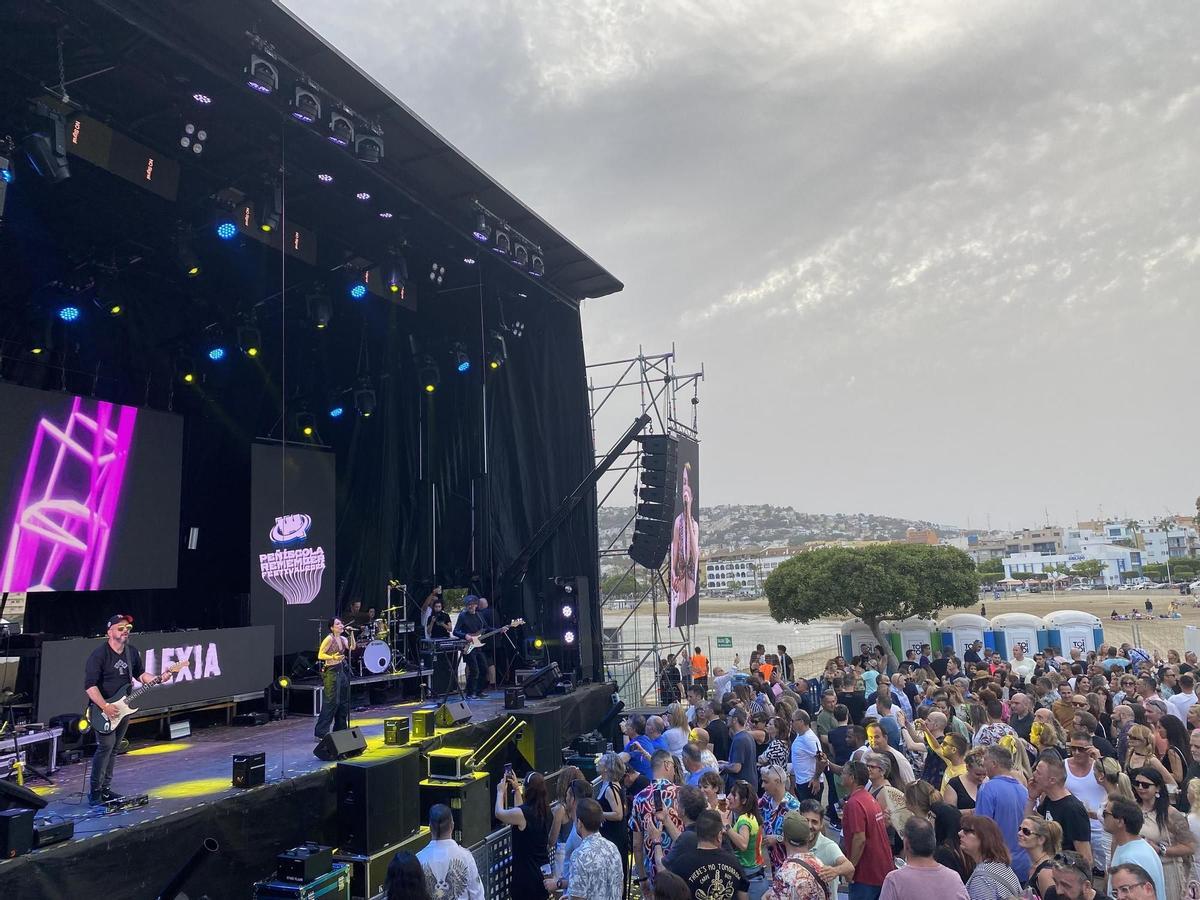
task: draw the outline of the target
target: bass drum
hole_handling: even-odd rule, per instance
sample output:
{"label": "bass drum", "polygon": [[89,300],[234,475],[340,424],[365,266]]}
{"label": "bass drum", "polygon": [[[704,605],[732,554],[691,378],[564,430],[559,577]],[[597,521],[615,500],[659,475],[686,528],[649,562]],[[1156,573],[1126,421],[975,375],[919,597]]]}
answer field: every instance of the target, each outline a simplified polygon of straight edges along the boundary
{"label": "bass drum", "polygon": [[373,640],[355,649],[354,654],[359,664],[361,673],[384,674],[390,670],[392,659],[392,652],[387,643],[379,640]]}

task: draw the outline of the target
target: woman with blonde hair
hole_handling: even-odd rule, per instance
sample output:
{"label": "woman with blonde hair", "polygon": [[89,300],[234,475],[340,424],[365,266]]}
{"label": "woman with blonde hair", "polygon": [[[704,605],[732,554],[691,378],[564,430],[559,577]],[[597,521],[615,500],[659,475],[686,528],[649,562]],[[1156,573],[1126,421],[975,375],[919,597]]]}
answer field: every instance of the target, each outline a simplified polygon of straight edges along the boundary
{"label": "woman with blonde hair", "polygon": [[1034,894],[1040,900],[1045,897],[1054,883],[1053,874],[1056,859],[1062,848],[1062,829],[1057,823],[1039,816],[1029,816],[1022,821],[1017,831],[1017,844],[1028,853],[1030,864],[1030,872],[1028,883]]}
{"label": "woman with blonde hair", "polygon": [[675,702],[667,707],[665,717],[669,727],[664,731],[663,736],[666,741],[668,750],[676,757],[680,755],[689,738],[689,725],[687,719],[687,708],[683,703]]}
{"label": "woman with blonde hair", "polygon": [[1128,747],[1124,762],[1124,769],[1131,778],[1135,770],[1145,767],[1158,771],[1169,790],[1173,791],[1177,785],[1175,778],[1171,772],[1163,763],[1158,756],[1155,743],[1156,739],[1155,734],[1149,727],[1136,724],[1130,727],[1127,737]]}
{"label": "woman with blonde hair", "polygon": [[626,812],[623,781],[626,771],[626,766],[620,755],[612,751],[608,751],[597,758],[596,768],[601,780],[594,795],[601,808],[603,816],[600,829],[601,835],[615,845],[622,856],[623,868],[627,874],[631,831],[626,823]]}
{"label": "woman with blonde hair", "polygon": [[904,804],[910,816],[915,816],[926,819],[931,822],[935,822],[933,807],[944,802],[943,798],[939,791],[927,782],[918,780],[909,783],[904,790]]}
{"label": "woman with blonde hair", "polygon": [[1028,754],[1019,738],[1009,735],[1005,735],[998,744],[1009,751],[1013,759],[1012,769],[1010,773],[1012,777],[1023,785],[1027,787],[1032,777],[1032,770]]}
{"label": "woman with blonde hair", "polygon": [[1106,791],[1110,799],[1117,797],[1129,800],[1135,800],[1130,780],[1117,761],[1109,757],[1104,757],[1095,761],[1093,769],[1096,780]]}
{"label": "woman with blonde hair", "polygon": [[963,759],[965,768],[963,774],[948,780],[943,791],[944,801],[964,812],[975,808],[978,791],[987,778],[984,762],[986,747],[978,746],[968,751]]}

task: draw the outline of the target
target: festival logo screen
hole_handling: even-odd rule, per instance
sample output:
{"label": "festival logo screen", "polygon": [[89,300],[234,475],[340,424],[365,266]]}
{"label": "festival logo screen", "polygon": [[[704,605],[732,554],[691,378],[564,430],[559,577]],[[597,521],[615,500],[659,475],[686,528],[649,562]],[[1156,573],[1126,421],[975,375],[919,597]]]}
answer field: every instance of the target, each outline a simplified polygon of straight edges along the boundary
{"label": "festival logo screen", "polygon": [[284,654],[315,649],[325,629],[323,622],[334,613],[334,556],[335,458],[332,453],[308,448],[262,444],[251,447],[252,483],[251,516],[251,623],[275,626],[275,652]]}
{"label": "festival logo screen", "polygon": [[173,588],[177,585],[182,447],[182,420],[179,416],[87,398],[0,384],[0,583],[2,591],[80,591]]}
{"label": "festival logo screen", "polygon": [[676,480],[677,490],[670,556],[670,627],[683,627],[697,624],[699,611],[700,506],[699,497],[698,442],[681,435],[678,439],[678,470]]}

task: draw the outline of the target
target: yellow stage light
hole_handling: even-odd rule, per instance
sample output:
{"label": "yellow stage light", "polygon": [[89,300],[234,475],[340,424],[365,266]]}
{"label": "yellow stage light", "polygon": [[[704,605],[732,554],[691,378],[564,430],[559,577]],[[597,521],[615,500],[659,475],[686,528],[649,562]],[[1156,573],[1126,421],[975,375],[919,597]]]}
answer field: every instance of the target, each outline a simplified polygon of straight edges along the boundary
{"label": "yellow stage light", "polygon": [[130,756],[148,756],[179,752],[188,749],[190,749],[191,745],[182,743],[164,743],[160,744],[154,744],[128,751],[123,755]]}
{"label": "yellow stage light", "polygon": [[170,798],[184,798],[199,797],[218,793],[222,791],[231,789],[231,781],[229,775],[222,777],[176,782],[172,782],[153,789],[147,792],[154,797],[165,799]]}

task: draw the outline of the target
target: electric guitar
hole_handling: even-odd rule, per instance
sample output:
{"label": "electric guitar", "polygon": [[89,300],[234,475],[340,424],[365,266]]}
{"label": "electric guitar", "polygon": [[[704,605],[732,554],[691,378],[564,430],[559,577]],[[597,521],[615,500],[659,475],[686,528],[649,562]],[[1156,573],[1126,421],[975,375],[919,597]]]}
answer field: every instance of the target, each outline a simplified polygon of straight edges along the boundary
{"label": "electric guitar", "polygon": [[117,707],[118,713],[112,717],[106,714],[102,708],[90,700],[85,715],[92,728],[99,734],[108,734],[115,730],[125,718],[137,712],[137,708],[130,706],[130,702],[154,687],[159,686],[165,678],[189,667],[191,659],[189,658],[175,663],[152,682],[133,689],[132,683],[128,683],[106,699],[106,703]]}
{"label": "electric guitar", "polygon": [[503,626],[475,635],[466,635],[467,645],[461,650],[464,657],[476,650],[484,647],[484,640],[503,631],[507,628],[515,628],[525,624],[525,620],[517,618],[511,621],[508,626]]}

